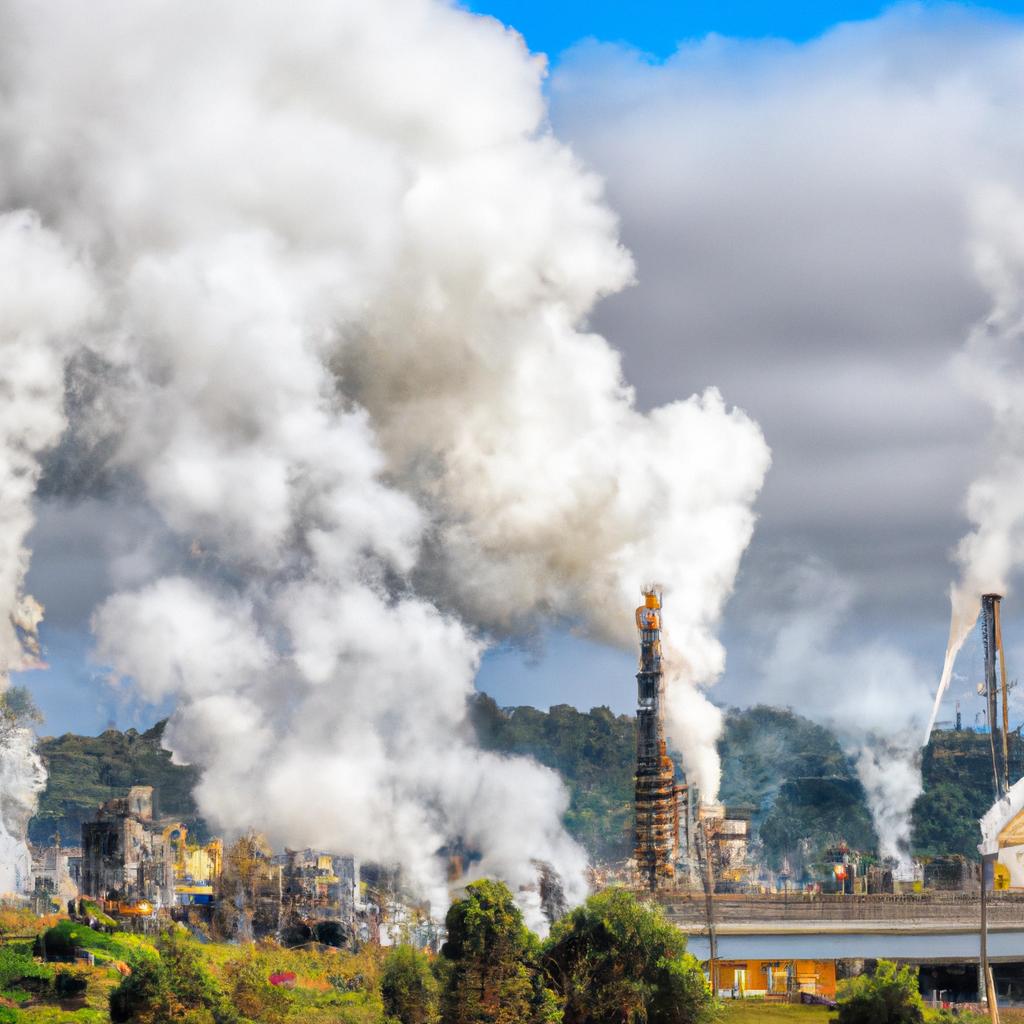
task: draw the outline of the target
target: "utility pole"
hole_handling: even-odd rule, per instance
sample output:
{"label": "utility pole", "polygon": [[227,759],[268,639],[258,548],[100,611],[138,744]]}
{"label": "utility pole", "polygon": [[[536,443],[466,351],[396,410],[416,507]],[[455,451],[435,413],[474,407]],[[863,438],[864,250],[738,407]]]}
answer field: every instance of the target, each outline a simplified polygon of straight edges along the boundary
{"label": "utility pole", "polygon": [[704,860],[703,886],[705,891],[705,907],[707,928],[709,940],[709,978],[713,997],[717,998],[718,991],[717,978],[717,964],[718,956],[713,897],[714,889],[714,881],[711,846],[712,818],[706,818],[701,824],[702,843]]}
{"label": "utility pole", "polygon": [[1000,1024],[995,985],[988,957],[987,888],[987,868],[991,867],[994,880],[994,867],[998,854],[985,854],[982,858],[981,890],[980,962],[982,977],[982,985],[987,1003],[991,1024]]}
{"label": "utility pole", "polygon": [[1000,668],[1002,707],[1002,744],[1003,766],[1003,793],[1010,789],[1009,765],[1009,722],[1008,689],[1005,659],[1001,628],[1001,603],[997,600],[994,607],[995,619],[995,638]]}

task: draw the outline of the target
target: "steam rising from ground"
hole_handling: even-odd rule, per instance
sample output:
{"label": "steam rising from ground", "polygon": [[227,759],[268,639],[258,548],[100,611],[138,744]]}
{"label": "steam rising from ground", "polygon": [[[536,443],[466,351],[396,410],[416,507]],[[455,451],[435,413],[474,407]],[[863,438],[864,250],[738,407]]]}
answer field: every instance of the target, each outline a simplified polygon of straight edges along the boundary
{"label": "steam rising from ground", "polygon": [[929,735],[950,680],[955,659],[978,616],[983,593],[1008,593],[1012,573],[1024,560],[1024,331],[1024,200],[1009,188],[992,185],[980,190],[975,197],[973,259],[976,274],[992,299],[989,316],[973,330],[953,367],[961,383],[991,410],[993,421],[989,464],[968,490],[965,509],[974,528],[958,544],[955,557],[961,568],[961,580],[951,588],[952,615],[948,648],[929,728]]}
{"label": "steam rising from ground", "polygon": [[826,564],[811,559],[777,580],[782,608],[787,600],[793,605],[763,627],[771,637],[768,655],[763,660],[763,693],[775,701],[789,703],[794,709],[833,728],[854,760],[879,839],[880,853],[907,866],[910,858],[911,807],[922,790],[920,767],[920,737],[930,701],[926,673],[902,651],[883,640],[852,647],[841,641],[841,627],[857,596],[853,589]]}
{"label": "steam rising from ground", "polygon": [[116,568],[123,587],[94,613],[99,656],[153,700],[174,693],[180,702],[164,737],[177,758],[203,765],[199,805],[223,829],[265,828],[273,839],[401,863],[411,884],[444,902],[444,869],[438,850],[458,837],[483,855],[473,869],[522,885],[536,877],[535,860],[551,862],[573,902],[583,894],[583,854],[560,827],[567,796],[556,776],[531,761],[484,754],[469,741],[464,710],[485,638],[566,622],[602,639],[635,644],[631,613],[645,581],[666,587],[666,634],[673,644],[671,703],[688,767],[708,799],[717,793],[717,713],[694,687],[720,673],[725,656],[713,633],[753,526],[752,506],[769,463],[760,429],[714,390],[641,414],[612,347],[580,326],[597,299],[630,283],[632,268],[595,180],[545,129],[541,63],[497,23],[428,0],[256,7],[238,0],[36,5],[25,1],[3,7],[0,201],[35,207],[45,224],[93,261],[105,303],[101,324],[80,337],[92,354],[72,366],[98,398],[78,413],[72,437],[116,437],[110,480],[158,513],[169,536]]}

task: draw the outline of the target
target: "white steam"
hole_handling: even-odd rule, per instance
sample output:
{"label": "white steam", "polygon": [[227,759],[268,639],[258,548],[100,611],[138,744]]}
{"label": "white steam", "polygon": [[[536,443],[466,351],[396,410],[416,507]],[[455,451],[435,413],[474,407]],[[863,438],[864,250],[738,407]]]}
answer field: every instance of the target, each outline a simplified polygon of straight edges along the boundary
{"label": "white steam", "polygon": [[882,855],[909,865],[912,805],[923,789],[920,768],[920,737],[930,701],[926,673],[901,650],[882,640],[856,646],[842,642],[842,627],[858,594],[833,570],[820,561],[807,561],[777,582],[781,593],[787,594],[791,607],[765,625],[773,637],[770,651],[763,661],[762,695],[766,699],[787,703],[800,713],[832,727],[853,759],[871,812]]}
{"label": "white steam", "polygon": [[973,264],[978,278],[991,298],[992,304],[988,317],[971,332],[964,349],[954,361],[954,370],[961,384],[988,407],[993,417],[989,464],[967,489],[966,513],[974,528],[960,542],[955,553],[962,577],[951,589],[952,610],[950,635],[942,674],[928,731],[932,728],[950,680],[955,658],[979,615],[981,595],[988,593],[1008,594],[1012,572],[1024,562],[1024,198],[1002,185],[979,189],[974,202]]}
{"label": "white steam", "polygon": [[770,460],[760,429],[713,390],[642,414],[622,376],[618,353],[582,324],[597,299],[630,283],[632,270],[596,181],[546,129],[541,62],[497,23],[430,0],[254,6],[238,0],[34,5],[24,0],[3,7],[0,203],[31,203],[54,230],[90,255],[106,296],[107,319],[87,340],[99,359],[103,416],[72,425],[86,434],[116,421],[116,465],[176,539],[132,563],[131,582],[94,613],[99,656],[151,698],[178,697],[165,740],[178,758],[202,765],[201,810],[222,829],[264,828],[273,839],[401,863],[413,884],[444,900],[443,845],[460,838],[482,854],[471,870],[527,885],[540,859],[557,869],[573,902],[583,894],[583,854],[560,827],[567,796],[556,776],[533,762],[481,753],[468,738],[464,712],[486,636],[535,630],[545,618],[633,647],[632,611],[642,583],[657,579],[666,589],[665,634],[672,647],[671,728],[706,799],[718,793],[717,712],[694,687],[719,675],[725,658],[714,632],[753,527],[752,507]]}
{"label": "white steam", "polygon": [[[39,455],[58,441],[63,430],[64,360],[74,340],[73,332],[91,311],[94,299],[88,278],[53,234],[42,228],[35,214],[21,211],[0,214],[0,445],[0,692],[8,687],[10,672],[39,666],[40,654],[37,631],[44,609],[23,587],[31,555],[24,542],[33,523],[32,500],[41,472]],[[0,727],[0,893],[20,892],[29,884],[31,863],[26,840],[27,825],[46,774],[33,748],[32,730],[4,722]]]}

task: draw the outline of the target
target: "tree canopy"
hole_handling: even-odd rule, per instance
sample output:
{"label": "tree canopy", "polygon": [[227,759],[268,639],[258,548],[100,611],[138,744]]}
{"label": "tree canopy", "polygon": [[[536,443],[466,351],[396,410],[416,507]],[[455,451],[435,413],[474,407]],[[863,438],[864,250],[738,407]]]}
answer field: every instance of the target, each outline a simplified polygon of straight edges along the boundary
{"label": "tree canopy", "polygon": [[668,922],[659,906],[641,901],[625,890],[612,888],[591,897],[556,924],[542,952],[541,965],[556,993],[564,1000],[564,1024],[693,1024],[710,1019],[714,1000],[696,958],[686,952],[686,937]]}
{"label": "tree canopy", "polygon": [[441,1007],[444,1024],[557,1024],[560,1016],[555,996],[542,982],[536,967],[539,950],[539,940],[526,926],[511,893],[503,883],[485,879],[468,885],[464,898],[454,901],[446,916],[447,940],[442,948],[439,969],[443,979]]}

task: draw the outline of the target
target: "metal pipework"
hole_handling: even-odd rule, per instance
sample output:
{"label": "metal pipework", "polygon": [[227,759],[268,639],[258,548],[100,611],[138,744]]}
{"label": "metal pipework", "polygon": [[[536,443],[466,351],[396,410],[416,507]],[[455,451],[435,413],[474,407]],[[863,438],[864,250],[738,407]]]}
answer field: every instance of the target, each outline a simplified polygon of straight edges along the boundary
{"label": "metal pipework", "polygon": [[[1009,723],[1008,690],[1000,617],[1002,595],[991,593],[982,596],[982,627],[985,662],[985,683],[988,721],[990,731],[994,781],[997,798],[1003,795],[1009,788]],[[1001,691],[1001,717],[998,698]],[[996,673],[997,657],[999,666],[999,678]]]}

